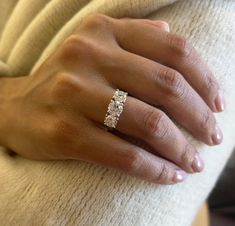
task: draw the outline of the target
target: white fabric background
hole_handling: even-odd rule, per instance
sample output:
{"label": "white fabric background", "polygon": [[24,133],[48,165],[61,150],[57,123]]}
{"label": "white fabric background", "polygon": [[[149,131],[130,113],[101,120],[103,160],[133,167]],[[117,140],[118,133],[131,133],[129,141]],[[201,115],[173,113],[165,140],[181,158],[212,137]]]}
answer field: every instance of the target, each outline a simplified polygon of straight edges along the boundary
{"label": "white fabric background", "polygon": [[0,223],[5,226],[20,225],[71,225],[106,226],[110,225],[133,226],[189,226],[200,206],[207,197],[232,151],[235,144],[235,63],[235,15],[235,0],[189,0],[181,1],[160,10],[153,14],[151,18],[163,19],[169,22],[172,31],[186,36],[201,53],[214,71],[224,91],[227,102],[227,110],[223,113],[215,114],[224,134],[224,140],[221,145],[213,148],[199,143],[188,136],[192,140],[202,153],[206,166],[203,173],[189,176],[184,183],[172,186],[164,186],[153,184],[129,176],[115,170],[79,161],[52,161],[44,162],[27,160],[18,156],[12,158],[0,151]]}

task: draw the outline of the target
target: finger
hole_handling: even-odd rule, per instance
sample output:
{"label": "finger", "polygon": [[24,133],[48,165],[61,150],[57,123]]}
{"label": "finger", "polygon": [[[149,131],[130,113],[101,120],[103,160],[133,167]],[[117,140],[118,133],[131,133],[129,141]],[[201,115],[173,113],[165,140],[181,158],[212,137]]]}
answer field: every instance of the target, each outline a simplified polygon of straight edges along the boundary
{"label": "finger", "polygon": [[206,64],[191,44],[182,37],[172,33],[164,32],[145,23],[139,23],[135,20],[128,20],[124,19],[116,22],[115,31],[118,43],[123,48],[128,51],[142,56],[173,68],[180,72],[190,84],[201,96],[212,110],[215,112],[223,111],[225,107],[225,102],[223,96],[219,90],[219,86],[213,74]]}
{"label": "finger", "polygon": [[147,102],[153,105],[162,105],[173,118],[180,124],[189,131],[190,131],[193,136],[209,145],[216,145],[221,143],[222,139],[222,132],[216,124],[215,118],[212,112],[195,90],[191,87],[181,74],[170,68],[150,60],[125,51],[121,51],[115,60],[121,65],[118,70],[109,71],[107,67],[102,73],[113,85],[129,92],[133,96],[145,102]]}
{"label": "finger", "polygon": [[136,21],[137,22],[148,23],[146,24],[152,25],[161,29],[167,32],[171,31],[170,30],[169,25],[166,21],[160,20],[143,19],[136,19],[125,17],[121,19]]}
{"label": "finger", "polygon": [[[167,22],[159,20],[155,20],[141,19],[142,22],[155,26],[159,28],[164,31],[168,32],[170,31],[169,24]],[[138,20],[140,20],[139,18]]]}
{"label": "finger", "polygon": [[186,173],[182,170],[173,164],[150,153],[141,148],[130,143],[102,129],[98,128],[94,126],[90,129],[92,129],[92,136],[87,135],[87,139],[83,142],[84,151],[81,157],[81,151],[78,152],[74,151],[74,155],[72,158],[76,159],[80,159],[105,166],[117,169],[122,171],[132,176],[139,178],[144,179],[148,181],[160,184],[174,184],[182,181],[186,178]]}
{"label": "finger", "polygon": [[198,152],[193,145],[188,142],[182,133],[168,117],[165,113],[160,110],[149,105],[134,98],[129,97],[125,106],[125,109],[122,114],[116,128],[124,133],[141,139],[148,143],[152,147],[155,154],[158,154],[176,164],[184,170],[190,173],[199,172],[203,171],[203,162]]}
{"label": "finger", "polygon": [[[203,163],[199,154],[193,146],[187,141],[182,133],[166,115],[161,111],[135,98],[129,96],[125,102],[124,109],[117,124],[116,130],[128,135],[142,139],[152,147],[154,154],[159,154],[163,157],[175,163],[180,167],[189,173],[202,171],[203,167]],[[97,90],[92,89],[94,94],[87,92],[87,96],[83,98],[88,100],[86,102],[82,107],[82,111],[86,117],[102,124],[103,124],[107,108],[115,90],[107,86],[103,86],[96,89]],[[92,106],[96,111],[89,110],[88,106]]]}

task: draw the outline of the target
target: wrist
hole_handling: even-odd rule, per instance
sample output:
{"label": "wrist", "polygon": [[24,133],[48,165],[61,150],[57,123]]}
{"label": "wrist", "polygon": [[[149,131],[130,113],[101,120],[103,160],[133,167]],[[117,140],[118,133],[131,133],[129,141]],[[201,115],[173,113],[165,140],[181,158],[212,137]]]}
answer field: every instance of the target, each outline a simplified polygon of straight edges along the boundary
{"label": "wrist", "polygon": [[25,79],[25,77],[0,77],[0,145],[5,146],[7,146],[7,139],[12,129],[12,127],[10,123],[14,122],[14,108],[12,108],[12,105],[14,105],[14,100],[19,94],[19,88],[22,87],[22,84]]}

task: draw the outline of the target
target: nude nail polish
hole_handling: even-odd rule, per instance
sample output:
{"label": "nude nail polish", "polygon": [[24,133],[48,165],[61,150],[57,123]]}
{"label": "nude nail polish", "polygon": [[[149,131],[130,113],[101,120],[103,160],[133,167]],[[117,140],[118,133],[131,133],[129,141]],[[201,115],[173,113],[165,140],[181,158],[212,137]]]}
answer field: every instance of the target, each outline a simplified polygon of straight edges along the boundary
{"label": "nude nail polish", "polygon": [[221,143],[223,139],[223,135],[221,130],[220,129],[218,125],[216,125],[214,133],[212,136],[212,140],[214,145],[217,145]]}
{"label": "nude nail polish", "polygon": [[198,153],[195,155],[195,156],[191,166],[194,172],[200,172],[202,171],[204,167],[204,163],[202,159]]}
{"label": "nude nail polish", "polygon": [[215,99],[215,104],[217,112],[221,112],[225,110],[226,105],[224,96],[221,91],[219,91],[217,97]]}
{"label": "nude nail polish", "polygon": [[186,178],[187,177],[187,173],[185,171],[181,170],[176,170],[175,173],[173,180],[175,183],[183,182]]}
{"label": "nude nail polish", "polygon": [[161,23],[164,27],[164,30],[168,32],[170,32],[169,24],[167,22],[163,21],[161,21]]}

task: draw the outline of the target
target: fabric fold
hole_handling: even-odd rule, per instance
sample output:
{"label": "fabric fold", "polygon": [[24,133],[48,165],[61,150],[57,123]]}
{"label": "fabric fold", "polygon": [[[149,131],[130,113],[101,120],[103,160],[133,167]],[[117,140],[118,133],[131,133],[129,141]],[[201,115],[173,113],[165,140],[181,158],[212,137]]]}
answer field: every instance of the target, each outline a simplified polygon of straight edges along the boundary
{"label": "fabric fold", "polygon": [[[224,113],[216,114],[216,118],[224,134],[224,141],[220,146],[209,147],[198,142],[186,134],[195,146],[201,153],[205,163],[205,170],[201,173],[190,175],[184,183],[172,186],[164,186],[153,184],[130,176],[118,171],[87,162],[75,160],[53,161],[36,161],[17,156],[11,157],[0,148],[0,220],[4,226],[27,225],[66,225],[70,226],[79,225],[99,226],[104,225],[153,226],[157,225],[166,226],[190,226],[199,208],[208,196],[234,148],[235,112],[234,102],[235,96],[235,66],[234,62],[235,56],[235,22],[235,0],[182,0],[170,5],[174,0],[94,0],[82,7],[78,7],[79,0],[73,0],[72,8],[68,8],[67,1],[57,0],[51,0],[43,9],[38,11],[37,16],[30,18],[26,26],[12,44],[4,47],[9,54],[6,61],[0,57],[0,75],[7,76],[22,75],[22,72],[29,73],[35,64],[34,70],[43,62],[86,16],[98,12],[107,14],[115,17],[144,17],[153,12],[151,19],[162,19],[168,21],[172,32],[176,32],[189,39],[199,51],[202,56],[212,68],[224,92],[228,108]],[[21,19],[20,15],[12,28],[16,28]],[[16,17],[15,11],[11,14],[11,18]],[[20,13],[23,21],[24,12]],[[8,42],[5,35],[3,42]],[[25,5],[31,0],[25,1]],[[60,16],[58,21],[56,15]]]}
{"label": "fabric fold", "polygon": [[9,66],[3,62],[1,60],[0,63],[0,76],[10,76],[11,75]]}

